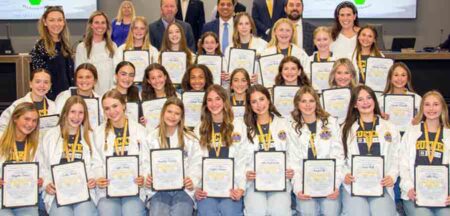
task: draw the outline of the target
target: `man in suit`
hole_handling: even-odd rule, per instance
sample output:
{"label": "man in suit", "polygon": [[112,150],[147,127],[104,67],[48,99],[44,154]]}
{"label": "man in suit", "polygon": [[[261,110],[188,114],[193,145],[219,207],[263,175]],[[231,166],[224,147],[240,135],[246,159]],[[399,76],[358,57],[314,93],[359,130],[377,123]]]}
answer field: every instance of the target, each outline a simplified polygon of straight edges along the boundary
{"label": "man in suit", "polygon": [[195,40],[197,42],[200,37],[201,31],[203,26],[205,23],[205,18],[204,5],[202,1],[200,0],[177,0],[177,4],[179,9],[176,14],[175,18],[183,21],[190,24],[192,29]]}
{"label": "man in suit", "polygon": [[256,25],[257,31],[257,35],[266,40],[270,40],[270,31],[275,22],[279,19],[285,17],[284,4],[285,0],[253,0],[252,16]]}
{"label": "man in suit", "polygon": [[285,7],[285,13],[287,14],[287,18],[293,23],[296,28],[297,36],[297,45],[305,50],[308,55],[312,55],[314,50],[313,35],[314,30],[317,27],[307,22],[302,19],[303,5],[303,0],[287,0]]}
{"label": "man in suit", "polygon": [[[246,12],[246,6],[239,2],[237,1],[239,0],[235,0],[234,11],[235,15],[236,14],[240,12]],[[219,14],[217,12],[217,7],[216,5],[213,9],[211,19],[214,19],[219,18]]]}
{"label": "man in suit", "polygon": [[189,47],[192,51],[195,51],[195,43],[193,34],[191,26],[187,23],[180,20],[175,20],[175,15],[177,12],[177,7],[176,0],[161,0],[160,4],[161,10],[161,18],[154,22],[149,25],[151,43],[159,50],[161,47],[163,37],[165,30],[170,23],[175,22],[179,23],[183,28],[185,32],[187,43]]}
{"label": "man in suit", "polygon": [[234,31],[233,22],[234,4],[234,0],[217,0],[217,9],[219,14],[219,18],[205,24],[203,28],[203,33],[206,32],[211,31],[217,34],[219,37],[220,45],[221,43],[222,54],[226,47],[232,44],[232,36]]}

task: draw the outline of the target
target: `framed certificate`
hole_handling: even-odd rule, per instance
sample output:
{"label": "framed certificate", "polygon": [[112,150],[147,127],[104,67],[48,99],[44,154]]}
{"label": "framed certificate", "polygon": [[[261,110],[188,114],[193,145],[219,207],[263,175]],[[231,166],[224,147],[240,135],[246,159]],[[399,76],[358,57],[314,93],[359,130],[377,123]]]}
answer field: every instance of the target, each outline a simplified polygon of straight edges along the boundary
{"label": "framed certificate", "polygon": [[331,62],[312,62],[311,65],[311,72],[310,76],[312,85],[314,89],[320,92],[324,89],[326,89],[330,88],[328,81],[329,81],[329,76],[333,67],[334,63],[334,61],[329,61]]}
{"label": "framed certificate", "polygon": [[351,185],[351,195],[353,196],[376,197],[380,197],[384,195],[384,189],[381,182],[384,177],[384,156],[370,156],[352,155],[352,166],[351,173],[355,180]]}
{"label": "framed certificate", "polygon": [[202,103],[205,92],[184,92],[182,95],[182,100],[185,107],[185,125],[188,127],[194,127],[200,122]]}
{"label": "framed certificate", "polygon": [[449,194],[449,170],[448,165],[417,165],[415,168],[414,182],[414,186],[416,193],[416,198],[415,202],[416,206],[423,207],[446,207],[445,203]]}
{"label": "framed certificate", "polygon": [[139,186],[135,183],[135,179],[139,176],[139,156],[135,155],[129,155],[127,156],[106,156],[106,177],[109,181],[109,184],[106,190],[108,199],[109,198],[126,197],[131,196],[135,196],[139,194]]}
{"label": "framed certificate", "polygon": [[271,55],[261,56],[259,60],[261,78],[263,86],[267,88],[272,88],[275,84],[275,78],[278,73],[278,68],[280,63],[284,57],[284,55],[282,54],[273,54]]}
{"label": "framed certificate", "polygon": [[326,197],[331,194],[335,191],[336,171],[336,164],[335,159],[326,159],[306,160],[306,158],[303,162],[303,193],[312,197],[317,198],[322,197]]}
{"label": "framed certificate", "polygon": [[411,121],[414,117],[415,103],[415,95],[404,95],[388,94],[384,96],[384,112],[389,114],[389,121],[393,123],[401,131],[406,131],[407,127],[411,125]]}
{"label": "framed certificate", "polygon": [[222,57],[219,55],[201,55],[197,56],[197,64],[202,64],[208,67],[210,70],[213,76],[214,80],[213,79],[214,84],[222,85],[221,84],[221,78],[222,66],[223,62],[222,61]]}
{"label": "framed certificate", "polygon": [[324,110],[326,110],[332,116],[337,118],[338,119],[338,123],[340,124],[344,123],[347,113],[350,100],[351,96],[351,92],[350,88],[335,88],[333,89],[326,89],[322,90],[322,103]]}
{"label": "framed certificate", "polygon": [[59,119],[59,114],[54,114],[52,115],[40,116],[39,119],[39,128],[40,130],[44,130],[57,126]]}
{"label": "framed certificate", "polygon": [[390,68],[393,64],[394,62],[392,59],[376,57],[369,57],[367,60],[365,85],[369,86],[370,87],[375,91],[384,91],[386,83],[388,73]]}
{"label": "framed certificate", "polygon": [[286,151],[256,151],[254,154],[254,165],[255,169],[256,177],[254,181],[255,191],[260,192],[277,192],[286,191],[286,178],[285,174],[286,170]]}
{"label": "framed certificate", "polygon": [[293,110],[295,108],[293,98],[294,100],[295,95],[300,88],[299,86],[274,86],[273,91],[273,98],[274,104],[278,111],[285,117],[288,117],[292,114],[290,114]]}
{"label": "framed certificate", "polygon": [[91,126],[96,126],[100,125],[100,109],[99,98],[84,98],[84,100],[87,106],[89,119]]}
{"label": "framed certificate", "polygon": [[2,170],[2,178],[4,182],[1,192],[2,194],[2,208],[15,208],[24,207],[37,206],[38,202],[38,186],[39,170],[38,163],[33,162],[31,163],[4,163]]}
{"label": "framed certificate", "polygon": [[237,118],[240,118],[244,117],[245,111],[245,106],[232,106],[232,110],[234,115],[235,120]]}
{"label": "framed certificate", "polygon": [[51,167],[52,176],[56,191],[56,202],[58,207],[75,204],[83,202],[90,200],[90,195],[87,183],[88,180],[84,161],[75,161],[75,162],[53,165]]}
{"label": "framed certificate", "polygon": [[229,52],[228,68],[228,72],[232,72],[234,70],[238,68],[244,68],[249,74],[253,74],[254,72],[256,57],[256,50],[252,49],[231,48]]}
{"label": "framed certificate", "polygon": [[157,127],[159,125],[160,115],[163,106],[167,99],[168,98],[162,98],[158,99],[150,100],[142,102],[142,108],[143,114],[147,122],[146,127],[146,128],[153,129]]}
{"label": "framed certificate", "polygon": [[161,63],[166,69],[173,84],[181,84],[182,78],[186,70],[187,66],[187,57],[185,52],[170,52],[166,51],[161,53]]}
{"label": "framed certificate", "polygon": [[142,82],[144,77],[146,67],[151,64],[150,59],[150,54],[148,50],[125,50],[123,53],[123,60],[131,62],[135,67],[135,75],[134,82]]}
{"label": "framed certificate", "polygon": [[234,158],[203,158],[202,165],[202,190],[206,192],[208,197],[219,198],[230,198],[230,190],[234,188]]}
{"label": "framed certificate", "polygon": [[138,102],[127,102],[126,109],[126,114],[128,118],[132,119],[137,122],[139,122],[139,107],[140,103]]}
{"label": "framed certificate", "polygon": [[152,190],[156,191],[179,190],[184,189],[184,158],[182,149],[150,149],[151,167],[151,175],[153,180],[152,185]]}

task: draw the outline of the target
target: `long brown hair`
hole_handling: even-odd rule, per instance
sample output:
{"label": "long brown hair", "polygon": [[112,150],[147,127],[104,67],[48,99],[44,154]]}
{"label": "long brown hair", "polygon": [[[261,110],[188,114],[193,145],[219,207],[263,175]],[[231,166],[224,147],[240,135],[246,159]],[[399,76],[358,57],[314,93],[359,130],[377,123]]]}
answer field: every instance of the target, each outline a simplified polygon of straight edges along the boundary
{"label": "long brown hair", "polygon": [[359,22],[358,13],[356,6],[351,2],[350,1],[346,1],[341,3],[335,8],[334,15],[334,23],[332,29],[332,39],[335,40],[336,40],[342,29],[342,26],[339,21],[339,13],[341,9],[346,8],[350,8],[355,16],[356,14],[356,18],[354,21],[354,25],[353,29],[355,30],[356,29],[354,28],[359,26]]}
{"label": "long brown hair", "polygon": [[150,73],[154,70],[159,70],[162,72],[166,79],[164,87],[164,91],[166,95],[167,98],[172,97],[176,97],[176,91],[173,85],[169,75],[165,67],[160,64],[156,63],[155,63],[148,65],[145,71],[144,78],[142,82],[142,91],[141,93],[142,101],[156,99],[156,94],[155,90],[149,82],[150,77]]}
{"label": "long brown hair", "polygon": [[89,63],[86,62],[79,65],[76,69],[74,74],[75,82],[76,84],[77,80],[77,75],[79,71],[83,69],[91,72],[93,76],[95,81],[99,80],[98,79],[98,73],[96,68],[93,64]]}
{"label": "long brown hair", "polygon": [[251,80],[249,75],[247,71],[243,68],[237,68],[233,70],[230,76],[229,83],[230,81],[230,92],[233,93],[234,93],[234,90],[232,89],[232,85],[234,77],[235,76],[239,73],[242,73],[244,76],[247,82],[247,90],[251,85]]}
{"label": "long brown hair", "polygon": [[210,31],[202,34],[199,40],[197,45],[197,49],[198,55],[202,55],[206,54],[206,52],[202,46],[203,46],[204,42],[205,41],[207,37],[213,37],[215,40],[219,45],[215,50],[215,54],[218,55],[222,56],[221,47],[219,40],[219,38],[216,33]]}
{"label": "long brown hair", "polygon": [[[117,100],[124,106],[123,115],[127,115],[125,114],[126,106],[126,99],[119,91],[115,89],[112,89],[108,91],[103,95],[101,101],[103,106],[103,101],[108,98],[116,99]],[[105,128],[104,149],[106,151],[108,149],[107,142],[108,135],[110,130],[112,130],[112,123],[110,119],[107,119],[106,122]]]}
{"label": "long brown hair", "polygon": [[431,90],[426,93],[425,94],[422,99],[420,104],[420,108],[418,113],[413,120],[413,124],[415,125],[420,124],[421,121],[425,121],[426,120],[426,116],[424,114],[424,107],[425,99],[431,96],[433,96],[437,98],[440,103],[442,107],[442,111],[439,119],[441,124],[444,128],[450,128],[449,117],[448,108],[444,98],[441,93],[435,90]]}
{"label": "long brown hair", "polygon": [[385,88],[383,93],[386,94],[388,94],[392,92],[394,87],[392,83],[392,78],[394,74],[395,69],[398,67],[402,68],[406,71],[407,77],[407,83],[405,87],[408,91],[413,92],[415,92],[413,88],[412,81],[412,75],[410,70],[406,64],[402,62],[395,62],[390,68],[388,74]]}
{"label": "long brown hair", "polygon": [[29,152],[24,152],[25,156],[25,161],[29,162],[34,160],[35,155],[38,148],[39,140],[39,115],[37,110],[33,103],[29,102],[24,102],[17,105],[14,110],[9,121],[7,126],[3,134],[0,139],[0,158],[7,160],[11,158],[11,154],[13,151],[14,145],[16,145],[16,125],[15,121],[23,115],[28,112],[35,112],[37,117],[36,127],[31,133],[26,136],[26,145],[28,145],[32,148],[29,148]]}
{"label": "long brown hair", "polygon": [[[140,101],[139,96],[139,90],[134,84],[127,89],[126,99],[129,101],[134,101],[132,102]],[[118,64],[117,65],[115,69],[115,74],[117,75],[121,68],[125,66],[129,66],[133,68],[134,72],[135,71],[135,67],[134,64],[128,61],[123,61]]]}
{"label": "long brown hair", "polygon": [[79,131],[83,136],[83,138],[88,146],[90,151],[91,156],[92,154],[92,146],[91,141],[89,137],[89,132],[93,131],[92,130],[89,121],[89,115],[86,103],[82,97],[75,95],[68,98],[61,112],[61,116],[57,124],[61,127],[60,128],[61,135],[64,141],[67,141],[69,138],[69,121],[68,116],[73,105],[77,104],[81,104],[83,108],[84,115],[83,119],[82,126],[83,131]]}
{"label": "long brown hair", "polygon": [[239,33],[237,29],[238,29],[238,25],[242,17],[247,17],[249,20],[251,27],[251,32],[250,32],[252,36],[255,36],[256,32],[256,26],[254,21],[252,17],[246,12],[240,12],[236,14],[234,18],[234,22],[233,24],[234,28],[233,37],[232,35],[233,46],[237,48],[241,48],[241,43]]}
{"label": "long brown hair", "polygon": [[342,130],[342,140],[345,156],[346,158],[347,156],[348,146],[347,139],[349,138],[351,130],[352,125],[359,119],[360,115],[358,110],[355,106],[358,99],[358,96],[360,92],[364,90],[365,91],[371,96],[374,102],[374,115],[381,115],[381,111],[374,91],[369,87],[361,84],[352,89],[351,97],[348,108],[347,114]]}
{"label": "long brown hair", "polygon": [[377,57],[381,57],[382,55],[377,45],[377,42],[378,34],[375,28],[376,27],[374,27],[370,25],[364,25],[359,31],[357,35],[357,41],[355,49],[352,55],[352,59],[356,56],[357,56],[361,53],[362,49],[361,45],[359,41],[359,38],[363,31],[363,30],[367,29],[371,30],[374,35],[374,41],[372,45],[371,44],[370,52],[371,52],[370,54]]}
{"label": "long brown hair", "polygon": [[138,22],[141,22],[145,27],[145,33],[143,41],[143,45],[141,49],[144,50],[150,50],[151,45],[149,33],[149,26],[147,21],[145,17],[141,16],[136,16],[132,21],[130,27],[125,43],[124,51],[125,50],[134,50],[134,37],[133,30]]}
{"label": "long brown hair", "polygon": [[337,83],[335,79],[335,75],[337,71],[338,67],[339,67],[342,65],[343,65],[348,69],[352,76],[352,79],[350,83],[350,88],[354,88],[357,84],[356,77],[356,71],[351,61],[347,58],[339,58],[341,59],[337,59],[334,63],[332,69],[330,73],[328,82],[330,87],[333,88],[338,88]]}
{"label": "long brown hair", "polygon": [[72,51],[69,38],[70,34],[68,28],[67,23],[64,12],[62,8],[58,6],[51,6],[46,9],[44,13],[41,17],[38,23],[38,31],[40,36],[40,40],[42,40],[46,52],[49,56],[53,57],[57,55],[56,46],[56,42],[53,41],[51,36],[46,25],[45,26],[45,21],[49,13],[54,12],[58,12],[62,14],[64,21],[64,26],[62,30],[59,35],[59,37],[61,44],[61,52],[64,57],[69,57],[72,55]]}
{"label": "long brown hair", "polygon": [[316,117],[316,118],[321,120],[323,124],[322,123],[322,128],[326,127],[328,123],[328,117],[331,115],[328,113],[322,108],[318,94],[316,92],[313,87],[309,86],[304,86],[298,90],[295,96],[293,101],[295,109],[291,112],[291,115],[294,121],[294,127],[296,132],[300,134],[301,134],[301,128],[303,127],[304,123],[302,115],[302,113],[299,108],[299,104],[302,98],[305,94],[309,94],[314,98],[316,107],[315,111]]}
{"label": "long brown hair", "polygon": [[171,43],[169,37],[169,30],[172,25],[174,25],[179,29],[180,33],[180,43],[179,47],[180,51],[185,52],[186,54],[186,61],[188,66],[192,63],[193,55],[192,57],[192,52],[187,45],[186,34],[183,28],[180,24],[176,22],[172,22],[172,23],[168,25],[163,35],[162,43],[161,46],[159,58],[161,62],[161,56],[163,52],[168,51],[172,51],[171,48]]}
{"label": "long brown hair", "polygon": [[87,58],[90,58],[93,44],[93,32],[92,25],[95,17],[99,16],[103,16],[105,19],[107,28],[103,36],[103,40],[105,40],[106,44],[106,46],[105,46],[109,53],[109,57],[112,58],[114,55],[115,50],[114,45],[114,43],[111,38],[111,26],[110,21],[106,14],[104,12],[100,11],[96,11],[91,14],[91,15],[88,20],[88,22],[86,26],[86,35],[83,41],[87,51]]}
{"label": "long brown hair", "polygon": [[234,129],[233,121],[234,117],[229,98],[227,93],[225,89],[217,84],[214,84],[208,87],[204,95],[202,106],[201,117],[201,122],[199,130],[200,138],[200,146],[209,150],[211,146],[211,141],[213,138],[211,134],[214,129],[212,115],[207,106],[207,99],[210,92],[216,92],[223,101],[223,121],[220,130],[220,134],[222,138],[222,142],[229,148],[232,144],[232,133]]}
{"label": "long brown hair", "polygon": [[213,76],[211,72],[208,67],[202,64],[194,64],[188,68],[186,72],[183,76],[181,86],[184,92],[185,91],[191,91],[192,89],[191,85],[190,84],[190,75],[193,69],[201,69],[204,73],[205,79],[205,83],[204,90],[205,90],[210,86],[213,84]]}
{"label": "long brown hair", "polygon": [[246,124],[247,130],[247,136],[251,143],[253,143],[253,138],[256,134],[257,126],[257,114],[254,113],[251,106],[250,97],[252,93],[258,92],[262,93],[266,97],[269,102],[269,111],[268,109],[269,114],[274,115],[281,117],[281,115],[276,108],[271,100],[270,94],[268,90],[263,86],[259,84],[256,84],[247,89],[246,94],[245,112],[244,115],[244,123]]}
{"label": "long brown hair", "polygon": [[300,73],[297,79],[297,82],[299,86],[310,86],[311,84],[310,80],[309,79],[306,75],[304,69],[299,60],[299,59],[294,56],[285,56],[280,63],[278,69],[278,73],[275,78],[275,85],[284,85],[285,83],[285,81],[282,75],[283,68],[284,64],[290,62],[294,63],[297,67]]}

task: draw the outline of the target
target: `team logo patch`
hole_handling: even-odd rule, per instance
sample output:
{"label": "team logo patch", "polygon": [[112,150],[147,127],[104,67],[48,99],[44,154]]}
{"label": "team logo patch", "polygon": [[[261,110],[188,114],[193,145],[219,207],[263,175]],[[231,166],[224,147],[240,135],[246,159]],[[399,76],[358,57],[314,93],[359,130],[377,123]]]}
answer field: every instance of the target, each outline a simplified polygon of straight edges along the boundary
{"label": "team logo patch", "polygon": [[332,132],[327,129],[324,129],[320,134],[320,138],[324,140],[326,140],[330,139],[332,135],[331,133]]}
{"label": "team logo patch", "polygon": [[241,135],[240,134],[235,132],[236,133],[232,133],[232,140],[235,144],[235,142],[240,142],[241,140]]}
{"label": "team logo patch", "polygon": [[287,136],[285,131],[283,130],[278,133],[278,138],[283,141],[286,140]]}
{"label": "team logo patch", "polygon": [[386,132],[384,135],[384,139],[388,142],[392,142],[392,136],[390,132]]}

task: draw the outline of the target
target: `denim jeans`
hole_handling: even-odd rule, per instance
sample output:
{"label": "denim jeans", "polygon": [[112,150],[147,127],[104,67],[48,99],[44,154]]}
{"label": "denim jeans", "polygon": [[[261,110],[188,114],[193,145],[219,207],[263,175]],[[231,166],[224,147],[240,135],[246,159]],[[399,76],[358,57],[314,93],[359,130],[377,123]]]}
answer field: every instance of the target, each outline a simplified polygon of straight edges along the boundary
{"label": "denim jeans", "polygon": [[376,216],[380,215],[387,216],[393,216],[397,215],[395,203],[388,193],[386,189],[384,189],[384,196],[380,197],[358,197],[350,195],[344,187],[341,191],[342,195],[342,203],[343,207],[341,216],[358,216],[365,215],[370,216],[368,215]]}
{"label": "denim jeans", "polygon": [[108,198],[104,197],[100,199],[97,207],[100,216],[129,216],[127,215],[134,216],[145,216],[146,212],[144,205],[141,199],[137,196],[131,196],[133,197],[115,198]]}
{"label": "denim jeans", "polygon": [[409,200],[403,200],[403,201],[405,212],[408,216],[449,216],[450,214],[450,207],[416,207],[414,203],[415,202],[413,202]]}
{"label": "denim jeans", "polygon": [[150,202],[150,207],[149,216],[159,216],[163,215],[168,216],[192,216],[193,210],[193,206],[194,204],[192,198],[183,190],[179,190],[181,191],[176,191],[158,192],[151,197]]}
{"label": "denim jeans", "polygon": [[338,216],[340,213],[340,207],[341,203],[339,197],[338,198],[334,200],[326,198],[313,198],[309,200],[302,200],[296,199],[296,209],[300,214],[302,216],[314,216],[318,215],[331,216]]}
{"label": "denim jeans", "polygon": [[76,216],[80,215],[87,216],[97,216],[98,214],[96,207],[93,201],[86,201],[81,203],[70,205],[65,206],[57,207],[56,200],[57,199],[55,199],[52,204],[49,213],[50,216]]}
{"label": "denim jeans", "polygon": [[0,215],[3,216],[38,216],[38,208],[37,206],[35,207],[24,207],[18,208],[4,209],[0,209]]}
{"label": "denim jeans", "polygon": [[246,193],[244,198],[245,210],[246,215],[257,216],[263,216],[267,215],[276,216],[284,216],[292,214],[291,205],[291,188],[290,184],[287,184],[286,192],[255,192],[253,183],[251,186],[247,188]]}
{"label": "denim jeans", "polygon": [[235,201],[229,198],[206,198],[197,202],[198,212],[198,216],[242,216],[243,214],[243,204],[242,199],[238,201]]}

